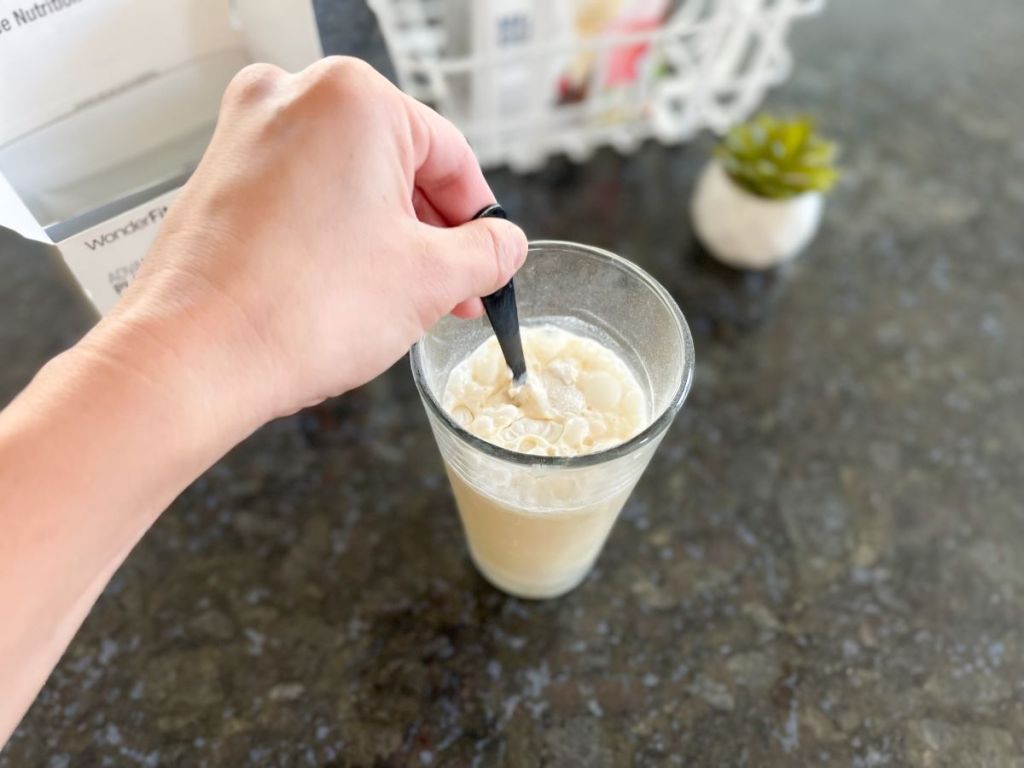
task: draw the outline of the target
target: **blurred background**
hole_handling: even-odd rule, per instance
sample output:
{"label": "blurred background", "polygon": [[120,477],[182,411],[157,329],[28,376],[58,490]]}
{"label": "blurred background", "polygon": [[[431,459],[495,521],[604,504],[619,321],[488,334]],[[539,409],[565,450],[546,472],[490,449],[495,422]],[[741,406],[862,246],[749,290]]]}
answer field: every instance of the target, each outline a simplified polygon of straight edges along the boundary
{"label": "blurred background", "polygon": [[[525,603],[488,588],[464,555],[457,515],[405,361],[367,387],[266,426],[190,487],[116,576],[0,760],[0,765],[648,765],[1024,766],[1024,11],[1015,2],[637,3],[603,56],[566,56],[558,42],[536,37],[537,20],[582,34],[579,19],[531,16],[540,58],[515,57],[522,29],[513,22],[502,32],[508,68],[477,82],[469,69],[479,39],[470,15],[461,52],[439,50],[429,30],[451,25],[442,3],[375,3],[382,23],[362,1],[314,3],[325,52],[358,55],[421,96],[448,79],[437,98],[478,144],[497,198],[532,238],[568,239],[607,248],[647,268],[677,299],[695,333],[697,374],[689,400],[616,526],[594,574],[573,594],[547,603]],[[724,251],[690,217],[696,188],[722,131],[762,108],[777,115],[812,115],[819,131],[840,145],[838,181],[793,259],[757,271],[722,264]],[[50,356],[71,345],[94,322],[92,311],[54,250],[0,230],[0,403],[8,402]],[[691,9],[693,29],[718,35],[700,42],[648,22]],[[703,56],[719,55],[739,27],[736,62],[710,86]],[[724,222],[749,220],[748,201],[715,207]],[[714,8],[743,11],[724,25]]]}

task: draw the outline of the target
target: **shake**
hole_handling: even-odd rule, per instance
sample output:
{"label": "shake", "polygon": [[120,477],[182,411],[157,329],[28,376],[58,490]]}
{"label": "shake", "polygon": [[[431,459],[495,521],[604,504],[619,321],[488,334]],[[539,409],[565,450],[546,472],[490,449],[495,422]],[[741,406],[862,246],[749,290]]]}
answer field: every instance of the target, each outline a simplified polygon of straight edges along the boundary
{"label": "shake", "polygon": [[411,350],[412,371],[452,486],[472,559],[483,576],[503,591],[527,598],[551,598],[569,591],[584,579],[600,552],[616,518],[687,395],[693,372],[692,340],[682,314],[666,291],[637,266],[608,252],[575,244],[550,241],[531,243],[526,263],[515,278],[528,375],[525,385],[516,387],[488,325],[444,318]]}
{"label": "shake", "polygon": [[[626,363],[605,345],[551,324],[521,329],[529,376],[525,385],[514,384],[495,337],[484,342],[450,372],[443,397],[444,408],[461,427],[490,443],[515,452],[541,456],[580,456],[620,445],[639,433],[649,422],[648,398]],[[581,504],[581,495],[568,478],[497,475],[474,484],[447,465],[472,558],[484,575],[501,589],[530,598],[565,591],[576,585],[591,567],[632,487],[631,477],[604,497]]]}

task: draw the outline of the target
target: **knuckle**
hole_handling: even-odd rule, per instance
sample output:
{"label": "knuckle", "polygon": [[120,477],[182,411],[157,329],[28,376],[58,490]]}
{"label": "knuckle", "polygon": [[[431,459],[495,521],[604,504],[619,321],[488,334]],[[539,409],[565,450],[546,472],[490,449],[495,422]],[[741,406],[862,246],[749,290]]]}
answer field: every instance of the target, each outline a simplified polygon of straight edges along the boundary
{"label": "knuckle", "polygon": [[298,113],[324,113],[371,125],[379,124],[392,110],[394,99],[388,98],[387,89],[391,84],[365,62],[357,58],[342,56],[332,56],[320,60],[297,75],[293,81],[293,89],[289,95],[289,110]]}
{"label": "knuckle", "polygon": [[254,63],[246,66],[235,75],[230,82],[225,94],[225,100],[232,104],[249,105],[262,102],[276,90],[285,72],[279,68],[273,65],[265,63]]}
{"label": "knuckle", "polygon": [[376,77],[377,73],[368,63],[358,57],[339,55],[333,55],[322,58],[321,63],[328,72],[333,73],[337,76],[343,76],[349,78],[366,77],[364,78]]}
{"label": "knuckle", "polygon": [[326,91],[335,97],[339,96],[347,100],[365,97],[372,94],[380,76],[370,65],[358,58],[345,56],[329,56],[308,67],[309,90],[313,92]]}
{"label": "knuckle", "polygon": [[376,110],[378,81],[382,79],[367,63],[353,57],[331,56],[320,60],[293,76],[271,64],[252,64],[240,71],[229,85],[225,98],[226,103],[236,112],[247,116],[248,123],[261,135],[273,135],[288,126],[303,124],[308,128],[310,123],[301,118],[325,115],[341,115],[358,116],[364,120],[370,119]]}

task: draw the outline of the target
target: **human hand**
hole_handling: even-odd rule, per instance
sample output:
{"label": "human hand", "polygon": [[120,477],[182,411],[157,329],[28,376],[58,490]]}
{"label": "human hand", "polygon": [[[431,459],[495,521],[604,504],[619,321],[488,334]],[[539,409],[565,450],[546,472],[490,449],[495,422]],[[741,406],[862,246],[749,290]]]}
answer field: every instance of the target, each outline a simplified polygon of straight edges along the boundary
{"label": "human hand", "polygon": [[502,286],[525,259],[526,239],[516,226],[493,218],[461,225],[494,199],[466,142],[447,121],[402,94],[363,62],[331,57],[293,76],[266,65],[249,67],[234,79],[225,96],[215,136],[196,172],[178,196],[134,282],[115,307],[83,340],[48,363],[0,417],[0,681],[0,748],[20,718],[115,569],[160,513],[197,475],[260,424],[363,383],[391,365],[447,311],[470,317],[483,311],[478,298]]}
{"label": "human hand", "polygon": [[481,313],[479,298],[506,283],[526,257],[526,238],[516,226],[493,218],[463,224],[494,198],[465,139],[447,120],[405,95],[364,62],[332,56],[292,76],[270,65],[248,66],[228,86],[214,138],[196,172],[174,202],[155,243],[131,287],[86,343],[130,367],[155,367],[142,373],[154,378],[166,375],[165,365],[188,369],[190,385],[179,390],[204,400],[208,411],[221,418],[226,410],[246,420],[247,428],[358,386],[388,368],[446,312],[470,318]]}

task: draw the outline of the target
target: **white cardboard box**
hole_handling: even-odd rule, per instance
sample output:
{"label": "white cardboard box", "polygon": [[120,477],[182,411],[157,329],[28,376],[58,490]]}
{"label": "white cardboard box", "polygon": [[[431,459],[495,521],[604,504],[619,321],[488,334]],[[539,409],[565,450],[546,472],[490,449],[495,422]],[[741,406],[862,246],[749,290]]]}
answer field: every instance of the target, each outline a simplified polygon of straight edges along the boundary
{"label": "white cardboard box", "polygon": [[232,76],[249,62],[266,61],[295,72],[322,56],[311,0],[0,0],[0,224],[29,238],[56,245],[82,287],[100,313],[110,310],[142,260],[172,199],[200,159],[212,133],[223,91]]}

